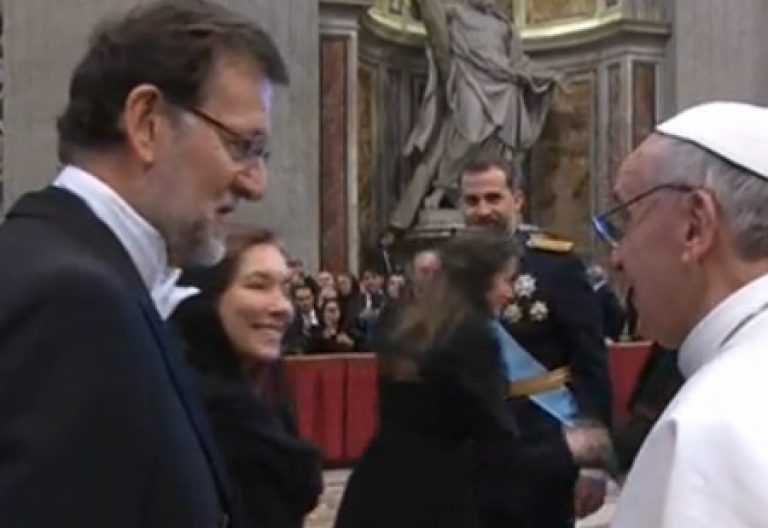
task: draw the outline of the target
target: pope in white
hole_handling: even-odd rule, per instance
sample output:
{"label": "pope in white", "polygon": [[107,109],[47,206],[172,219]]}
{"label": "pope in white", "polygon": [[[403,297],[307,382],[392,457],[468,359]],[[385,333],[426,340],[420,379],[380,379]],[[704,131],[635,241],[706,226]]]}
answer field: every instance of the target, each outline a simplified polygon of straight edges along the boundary
{"label": "pope in white", "polygon": [[768,109],[746,104],[718,102],[692,107],[664,123],[622,164],[614,190],[619,206],[594,220],[596,230],[613,246],[612,262],[634,288],[640,332],[666,346],[680,349],[679,361],[686,383],[659,419],[639,453],[622,492],[612,526],[616,528],[725,528],[768,527],[768,419],[765,408],[768,397]]}

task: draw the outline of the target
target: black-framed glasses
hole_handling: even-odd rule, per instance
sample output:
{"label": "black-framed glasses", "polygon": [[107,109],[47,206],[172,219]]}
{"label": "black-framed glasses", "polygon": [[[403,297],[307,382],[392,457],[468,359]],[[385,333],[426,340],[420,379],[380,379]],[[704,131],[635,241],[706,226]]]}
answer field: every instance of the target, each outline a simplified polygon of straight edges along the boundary
{"label": "black-framed glasses", "polygon": [[686,184],[675,184],[671,183],[656,185],[625,202],[616,206],[602,214],[598,215],[592,217],[592,224],[595,231],[600,237],[604,241],[613,248],[617,248],[626,233],[626,229],[629,221],[628,213],[628,207],[661,190],[668,190],[680,192],[690,192],[697,188]]}
{"label": "black-framed glasses", "polygon": [[189,107],[183,107],[183,109],[191,113],[213,128],[217,133],[230,157],[234,162],[252,164],[262,161],[267,162],[270,156],[267,139],[265,135],[258,135],[254,137],[247,137],[231,128],[212,116],[198,109]]}

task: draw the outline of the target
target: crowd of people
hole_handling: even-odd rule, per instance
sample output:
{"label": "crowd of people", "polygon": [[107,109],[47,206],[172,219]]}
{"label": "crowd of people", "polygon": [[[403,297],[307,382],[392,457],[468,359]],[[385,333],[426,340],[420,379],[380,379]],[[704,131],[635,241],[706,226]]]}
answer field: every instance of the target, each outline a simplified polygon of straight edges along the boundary
{"label": "crowd of people", "polygon": [[363,270],[360,280],[351,273],[334,274],[326,270],[320,270],[315,276],[306,273],[302,261],[298,259],[289,259],[291,272],[290,295],[295,307],[295,317],[285,336],[285,353],[289,355],[336,353],[370,350],[370,339],[383,311],[398,301],[406,292],[406,279],[403,273],[393,273],[385,276],[373,270]]}
{"label": "crowd of people", "polygon": [[[371,269],[365,269],[358,278],[350,272],[336,273],[322,269],[314,274],[307,273],[302,259],[288,258],[288,264],[291,272],[290,298],[294,306],[294,318],[284,338],[284,355],[322,354],[371,351],[373,346],[371,340],[381,316],[403,299],[413,294],[414,283],[419,283],[433,274],[437,268],[437,252],[427,249],[415,254],[411,262],[397,265],[391,273],[384,273]],[[631,300],[622,302],[611,284],[603,267],[595,263],[585,265],[586,275],[599,301],[604,339],[609,343],[633,339],[636,335],[633,322],[627,316],[632,311]]]}
{"label": "crowd of people", "polygon": [[[164,0],[144,4],[99,26],[73,74],[66,107],[58,122],[60,171],[50,186],[23,196],[10,208],[0,233],[0,527],[300,527],[322,491],[321,455],[297,434],[278,360],[285,354],[312,354],[370,349],[379,356],[381,425],[351,476],[336,523],[339,528],[567,528],[602,505],[609,477],[625,482],[613,524],[617,528],[768,527],[768,427],[762,420],[768,308],[768,109],[740,103],[708,103],[691,108],[661,124],[622,164],[614,190],[618,206],[593,219],[596,232],[610,246],[611,266],[626,278],[637,314],[637,331],[658,343],[645,388],[632,401],[640,419],[624,441],[614,430],[606,343],[618,336],[620,315],[599,270],[588,271],[571,242],[523,224],[523,174],[513,162],[492,152],[475,152],[463,162],[458,179],[459,206],[467,228],[440,247],[415,254],[410,276],[363,271],[360,278],[324,270],[309,278],[298,260],[289,260],[276,234],[253,227],[223,235],[225,219],[240,199],[259,201],[265,193],[274,88],[289,81],[285,62],[269,35],[258,25],[208,0]],[[680,376],[655,378],[655,364]]]}

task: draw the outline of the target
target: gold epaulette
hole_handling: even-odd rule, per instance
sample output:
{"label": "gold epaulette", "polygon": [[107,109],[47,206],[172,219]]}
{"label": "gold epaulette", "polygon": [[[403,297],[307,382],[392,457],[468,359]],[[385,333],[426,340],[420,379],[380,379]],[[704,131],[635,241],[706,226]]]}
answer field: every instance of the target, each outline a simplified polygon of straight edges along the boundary
{"label": "gold epaulette", "polygon": [[574,247],[574,243],[571,241],[553,237],[549,235],[541,233],[530,235],[526,243],[527,247],[544,251],[559,253],[568,253],[572,251]]}

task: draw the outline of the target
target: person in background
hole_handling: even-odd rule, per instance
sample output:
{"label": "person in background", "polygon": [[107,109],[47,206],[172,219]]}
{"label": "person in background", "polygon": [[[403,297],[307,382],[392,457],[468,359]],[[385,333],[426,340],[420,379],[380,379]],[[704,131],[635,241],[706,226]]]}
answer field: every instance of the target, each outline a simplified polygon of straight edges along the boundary
{"label": "person in background", "polygon": [[336,288],[336,282],[333,274],[329,271],[325,270],[322,270],[317,273],[316,278],[316,282],[319,289],[320,290],[327,288]]}
{"label": "person in background", "polygon": [[317,354],[330,353],[342,353],[353,352],[357,350],[357,345],[350,333],[345,328],[343,324],[341,309],[338,301],[334,299],[324,301],[321,305],[319,311],[321,319],[321,324],[314,332],[312,338],[309,353]]}
{"label": "person in background", "polygon": [[234,484],[239,524],[242,528],[301,528],[306,515],[315,507],[322,489],[322,480],[319,451],[298,437],[286,388],[279,369],[281,340],[293,316],[293,307],[285,292],[290,284],[290,273],[281,247],[272,233],[260,229],[229,237],[226,259],[215,267],[191,270],[183,277],[182,282],[200,288],[200,293],[184,301],[176,310],[171,321],[187,346],[187,356],[196,373],[196,385],[212,423],[214,435]]}
{"label": "person in background", "polygon": [[295,314],[284,336],[284,343],[287,353],[300,355],[305,353],[309,350],[312,337],[320,327],[320,319],[317,311],[315,307],[315,298],[312,290],[310,286],[306,284],[291,285],[291,296],[295,309]]}
{"label": "person in background", "polygon": [[315,304],[318,309],[324,303],[330,300],[339,301],[339,296],[338,292],[336,288],[332,286],[328,286],[321,288],[317,296],[317,299]]}
{"label": "person in background", "polygon": [[377,273],[373,270],[366,270],[362,272],[360,284],[361,286],[360,292],[355,301],[353,312],[355,317],[351,324],[357,334],[359,334],[365,342],[372,336],[380,311],[384,307],[385,297],[381,290],[377,277]]}
{"label": "person in background", "polygon": [[301,259],[295,258],[290,258],[288,261],[288,265],[290,270],[291,278],[290,282],[292,287],[305,285],[310,287],[313,293],[314,294],[319,291],[319,286],[313,277],[306,273],[304,263]]}
{"label": "person in background", "polygon": [[438,252],[434,250],[423,250],[416,254],[413,259],[413,270],[414,280],[429,279],[433,277],[440,269],[440,262]]}
{"label": "person in background", "polygon": [[396,302],[402,298],[405,293],[405,290],[407,286],[405,276],[401,274],[393,274],[387,277],[385,288],[386,303]]}
{"label": "person in background", "polygon": [[385,295],[385,288],[387,275],[378,272],[374,272],[373,281],[374,286],[373,291],[381,295]]}
{"label": "person in background", "polygon": [[[60,171],[50,187],[24,195],[8,211],[0,232],[0,527],[171,527],[202,528],[231,526],[227,481],[198,398],[190,390],[186,366],[163,320],[179,300],[174,287],[180,266],[217,261],[224,251],[221,236],[227,218],[240,200],[258,200],[265,194],[273,99],[276,86],[287,82],[286,67],[273,41],[258,25],[213,1],[147,1],[98,25],[71,77],[66,107],[58,121]],[[78,35],[71,34],[73,44],[79,48]]]}
{"label": "person in background", "polygon": [[360,290],[359,284],[355,276],[350,273],[339,273],[336,278],[337,282],[337,289],[340,305],[342,312],[342,317],[345,327],[351,329],[356,321],[359,305],[358,301]]}
{"label": "person in background", "polygon": [[410,270],[410,281],[413,294],[419,294],[440,269],[440,261],[438,251],[431,250],[423,250],[415,254],[412,260],[412,264]]}
{"label": "person in background", "polygon": [[349,273],[339,273],[336,277],[337,289],[340,295],[344,298],[348,298],[359,292],[359,286],[354,276]]}

